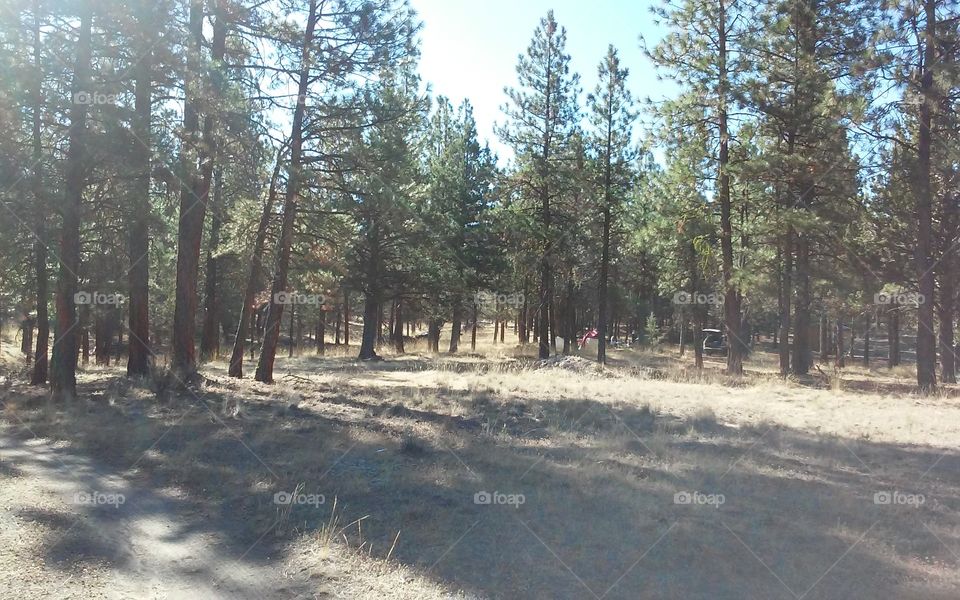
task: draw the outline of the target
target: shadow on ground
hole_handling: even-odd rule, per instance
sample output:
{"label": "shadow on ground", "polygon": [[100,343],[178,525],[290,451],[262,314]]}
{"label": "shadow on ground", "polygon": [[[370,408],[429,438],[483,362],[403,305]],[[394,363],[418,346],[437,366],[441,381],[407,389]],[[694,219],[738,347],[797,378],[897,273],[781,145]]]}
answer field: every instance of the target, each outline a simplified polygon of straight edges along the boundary
{"label": "shadow on ground", "polygon": [[[86,384],[75,408],[48,407],[20,387],[7,396],[5,418],[25,436],[64,438],[120,473],[131,473],[152,494],[178,487],[187,494],[140,507],[131,499],[126,509],[172,511],[183,526],[167,536],[212,535],[230,563],[270,564],[297,533],[308,533],[307,543],[322,544],[318,531],[329,521],[335,497],[342,525],[367,517],[339,533],[344,540],[376,556],[385,556],[400,532],[392,557],[450,586],[495,598],[956,598],[960,547],[960,457],[955,451],[832,437],[773,426],[739,428],[716,422],[708,413],[685,421],[635,406],[613,406],[588,399],[520,402],[447,390],[437,403],[469,413],[460,417],[442,409],[414,409],[344,389],[320,389],[309,403],[292,404],[274,387],[220,380],[163,404],[125,381],[105,380]],[[420,360],[355,364],[316,360],[310,370],[360,372],[426,368]],[[110,549],[93,546],[89,556],[52,542],[45,558],[54,562],[106,560],[122,570],[126,563]],[[274,494],[296,490],[325,500],[277,506]],[[194,568],[190,577],[216,579],[221,573]],[[28,465],[14,464],[5,468],[28,472]],[[415,390],[390,388],[401,396]],[[40,513],[24,517],[56,520]]]}

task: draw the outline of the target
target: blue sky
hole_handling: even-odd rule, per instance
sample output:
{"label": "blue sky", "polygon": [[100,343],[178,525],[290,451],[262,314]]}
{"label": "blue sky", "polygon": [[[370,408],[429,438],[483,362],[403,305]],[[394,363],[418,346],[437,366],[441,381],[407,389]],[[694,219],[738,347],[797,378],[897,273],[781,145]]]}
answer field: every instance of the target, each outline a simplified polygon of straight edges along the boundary
{"label": "blue sky", "polygon": [[596,68],[611,43],[619,49],[622,63],[630,69],[629,87],[635,98],[663,98],[673,87],[670,83],[657,81],[653,67],[640,48],[639,35],[643,35],[652,44],[661,36],[648,9],[653,0],[409,0],[423,23],[420,71],[425,82],[430,83],[434,95],[446,95],[456,105],[465,97],[472,102],[481,138],[486,138],[503,160],[508,154],[493,133],[493,123],[504,121],[500,108],[506,100],[503,87],[516,85],[516,68],[518,54],[525,52],[538,21],[552,8],[560,25],[566,27],[573,70],[579,73],[584,94],[593,90],[596,82]]}

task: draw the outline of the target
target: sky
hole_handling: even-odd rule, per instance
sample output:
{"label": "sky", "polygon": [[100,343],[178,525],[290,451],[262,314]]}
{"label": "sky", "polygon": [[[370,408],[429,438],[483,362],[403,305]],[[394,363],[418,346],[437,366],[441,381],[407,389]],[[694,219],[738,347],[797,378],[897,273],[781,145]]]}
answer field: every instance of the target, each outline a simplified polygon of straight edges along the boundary
{"label": "sky", "polygon": [[595,88],[597,67],[611,43],[618,49],[622,65],[630,70],[628,86],[636,99],[641,100],[649,96],[655,100],[668,96],[673,87],[669,82],[657,81],[654,68],[640,48],[639,36],[643,35],[651,46],[659,39],[660,33],[649,10],[650,0],[409,0],[423,23],[420,72],[425,82],[430,84],[434,96],[445,95],[456,105],[466,97],[473,105],[479,133],[504,160],[511,154],[499,141],[493,132],[493,125],[504,121],[500,107],[506,102],[504,86],[517,86],[516,66],[519,54],[525,52],[539,20],[552,8],[558,23],[567,29],[567,51],[571,58],[572,70],[581,75],[581,106],[585,106],[585,94]]}

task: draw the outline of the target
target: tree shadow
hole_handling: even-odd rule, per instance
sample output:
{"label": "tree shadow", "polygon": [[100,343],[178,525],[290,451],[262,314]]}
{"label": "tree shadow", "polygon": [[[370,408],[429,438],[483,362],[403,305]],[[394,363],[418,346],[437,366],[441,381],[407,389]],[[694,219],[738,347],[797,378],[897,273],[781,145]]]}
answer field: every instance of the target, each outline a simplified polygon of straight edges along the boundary
{"label": "tree shadow", "polygon": [[[135,479],[155,498],[129,504],[180,523],[163,537],[168,542],[205,534],[216,538],[219,555],[206,561],[269,567],[296,532],[315,536],[330,518],[334,497],[344,525],[366,518],[338,533],[373,556],[385,556],[399,533],[391,558],[449,586],[496,598],[907,598],[956,597],[960,546],[960,456],[956,451],[826,436],[770,425],[736,428],[702,415],[687,420],[631,405],[612,405],[591,399],[519,401],[451,393],[471,414],[456,419],[444,411],[375,403],[350,397],[348,388],[292,410],[281,398],[257,395],[241,383],[231,390],[204,389],[163,407],[146,398],[122,397],[65,415],[52,426],[48,417],[26,421],[38,434],[66,438],[123,473],[136,461]],[[194,566],[180,578],[216,581],[219,572]],[[298,492],[316,501],[277,505],[276,492]],[[109,560],[119,569],[131,567],[104,547],[85,560]],[[234,417],[222,408],[243,394],[244,410]],[[503,425],[492,429],[461,425],[492,420]],[[330,413],[330,403],[353,409],[351,413]],[[186,490],[182,497],[163,494],[169,488]],[[238,595],[258,591],[237,587]],[[393,390],[401,396],[417,388]]]}

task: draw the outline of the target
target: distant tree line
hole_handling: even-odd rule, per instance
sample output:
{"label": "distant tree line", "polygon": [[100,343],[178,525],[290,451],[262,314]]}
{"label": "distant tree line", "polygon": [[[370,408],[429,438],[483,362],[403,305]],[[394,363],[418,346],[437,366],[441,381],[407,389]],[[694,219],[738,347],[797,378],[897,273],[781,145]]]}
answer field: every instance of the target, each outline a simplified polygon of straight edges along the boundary
{"label": "distant tree line", "polygon": [[162,364],[182,384],[193,379],[201,362],[229,356],[229,375],[243,377],[247,360],[257,380],[271,383],[279,346],[350,344],[350,322],[362,323],[357,357],[374,360],[385,346],[400,354],[422,325],[431,351],[455,353],[476,344],[480,321],[493,324],[494,340],[533,344],[541,358],[574,352],[579,335],[595,327],[601,364],[612,341],[656,340],[665,330],[693,345],[695,366],[702,367],[702,329],[717,324],[728,340],[727,371],[736,376],[759,333],[769,335],[779,351],[781,375],[807,374],[816,356],[842,361],[858,332],[870,361],[870,335],[883,323],[890,367],[899,363],[902,330],[914,331],[918,387],[956,382],[957,245],[960,240],[960,14],[952,0],[775,0],[668,0],[651,13],[665,35],[641,46],[662,77],[674,80],[679,93],[667,101],[633,98],[630,75],[613,46],[598,61],[595,88],[584,93],[566,48],[568,33],[550,11],[537,25],[508,87],[496,134],[513,155],[499,158],[479,137],[470,102],[430,96],[418,73],[420,22],[404,0],[127,0],[11,0],[0,18],[0,257],[0,313],[19,316],[30,361],[30,381],[65,399],[75,396],[78,364],[107,363],[123,348],[129,376],[148,376]]}

